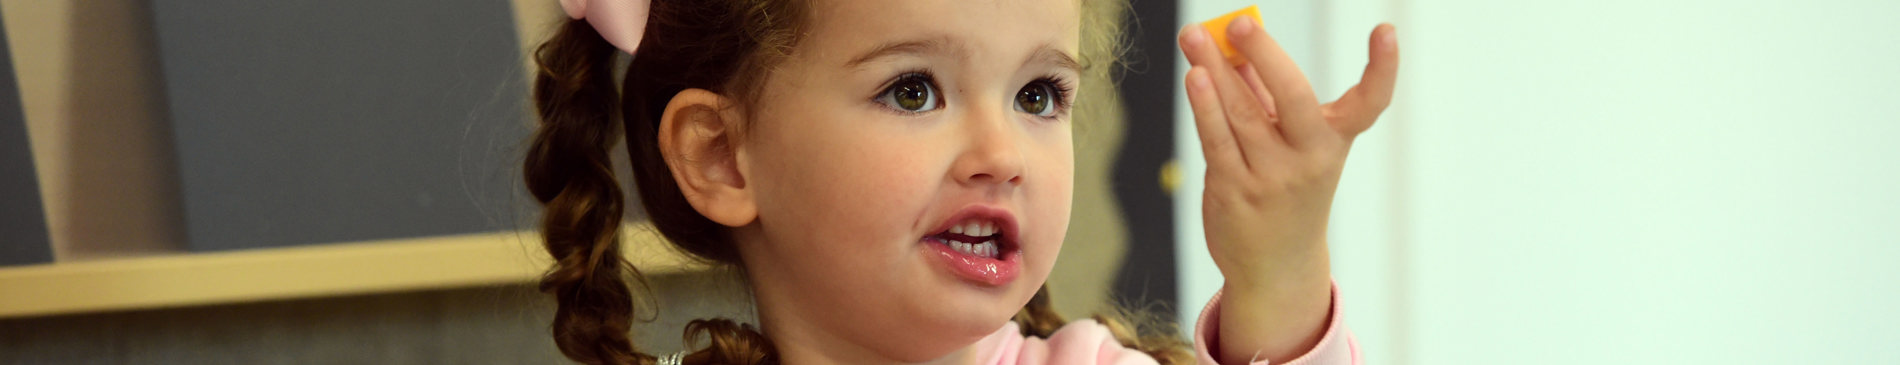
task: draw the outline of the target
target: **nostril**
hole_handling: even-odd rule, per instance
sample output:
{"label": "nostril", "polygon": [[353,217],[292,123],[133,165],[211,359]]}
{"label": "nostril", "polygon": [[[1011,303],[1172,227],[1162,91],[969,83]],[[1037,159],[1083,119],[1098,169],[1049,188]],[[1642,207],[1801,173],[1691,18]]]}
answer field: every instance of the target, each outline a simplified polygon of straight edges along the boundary
{"label": "nostril", "polygon": [[1019,175],[1013,175],[1006,179],[1001,178],[997,175],[986,173],[981,173],[970,176],[967,180],[974,181],[1004,183],[1019,184],[1023,178]]}

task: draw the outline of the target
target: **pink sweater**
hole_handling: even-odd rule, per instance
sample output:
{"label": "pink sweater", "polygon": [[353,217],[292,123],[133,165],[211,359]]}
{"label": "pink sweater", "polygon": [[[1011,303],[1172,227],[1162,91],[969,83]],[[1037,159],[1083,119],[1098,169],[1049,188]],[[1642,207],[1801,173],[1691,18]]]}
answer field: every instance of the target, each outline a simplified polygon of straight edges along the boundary
{"label": "pink sweater", "polygon": [[[979,359],[986,359],[984,363],[1000,365],[1015,364],[1027,365],[1040,364],[1155,364],[1156,360],[1144,353],[1123,347],[1110,333],[1106,327],[1092,320],[1081,320],[1064,325],[1046,339],[1022,336],[1017,324],[1012,322],[978,342],[976,349]],[[1333,293],[1330,319],[1324,335],[1315,347],[1285,365],[1361,364],[1362,360],[1352,336],[1342,323],[1336,286]],[[1220,293],[1216,293],[1202,312],[1196,326],[1194,345],[1199,363],[1205,365],[1218,364],[1208,346],[1215,343],[1219,323]],[[1268,364],[1264,359],[1252,364]]]}

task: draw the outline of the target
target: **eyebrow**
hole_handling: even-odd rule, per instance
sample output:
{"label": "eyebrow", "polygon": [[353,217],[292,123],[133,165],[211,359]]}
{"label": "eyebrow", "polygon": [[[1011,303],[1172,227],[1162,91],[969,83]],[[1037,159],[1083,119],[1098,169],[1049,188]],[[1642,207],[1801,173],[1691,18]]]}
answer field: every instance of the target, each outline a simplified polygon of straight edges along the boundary
{"label": "eyebrow", "polygon": [[934,37],[926,39],[893,42],[880,45],[867,52],[848,61],[844,65],[850,68],[857,68],[868,62],[881,58],[899,55],[915,55],[935,53],[956,53],[967,55],[968,51],[947,37]]}
{"label": "eyebrow", "polygon": [[1045,45],[1041,47],[1023,62],[1025,66],[1039,62],[1052,64],[1059,68],[1066,68],[1073,72],[1079,73],[1082,71],[1082,67],[1078,61],[1067,53]]}
{"label": "eyebrow", "polygon": [[[951,53],[967,57],[969,50],[959,43],[948,37],[933,37],[924,39],[892,42],[880,45],[865,53],[853,58],[845,63],[846,68],[856,68],[880,58],[902,55],[918,55],[936,53]],[[1082,66],[1073,56],[1047,45],[1042,45],[1023,62],[1024,66],[1040,62],[1050,64],[1076,72],[1081,72]]]}

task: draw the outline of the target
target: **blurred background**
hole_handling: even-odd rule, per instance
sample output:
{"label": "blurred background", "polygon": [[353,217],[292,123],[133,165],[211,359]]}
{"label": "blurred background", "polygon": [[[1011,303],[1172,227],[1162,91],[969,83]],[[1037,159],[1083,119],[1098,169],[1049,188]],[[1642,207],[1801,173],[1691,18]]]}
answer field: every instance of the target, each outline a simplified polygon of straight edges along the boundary
{"label": "blurred background", "polygon": [[[1324,100],[1357,82],[1373,25],[1395,22],[1403,51],[1400,90],[1391,110],[1354,146],[1328,232],[1347,321],[1373,364],[1798,363],[1900,363],[1900,352],[1883,346],[1900,335],[1900,162],[1900,118],[1884,114],[1900,103],[1899,3],[1867,0],[1526,2],[1497,0],[1132,1],[1129,67],[1101,89],[1078,143],[1076,218],[1051,285],[1060,312],[1081,317],[1115,302],[1193,318],[1222,281],[1206,252],[1198,207],[1203,165],[1180,83],[1186,68],[1173,44],[1176,28],[1249,5],[1260,5],[1266,28],[1302,66]],[[546,331],[552,308],[531,283],[547,261],[534,243],[532,203],[518,185],[520,149],[531,125],[526,85],[529,49],[562,17],[552,0],[435,1],[0,0],[6,44],[0,79],[0,364],[169,363],[560,363]],[[694,317],[751,318],[746,289],[727,272],[677,257],[630,216],[629,258],[649,274],[659,312],[635,334],[648,350],[678,349],[679,327]]]}

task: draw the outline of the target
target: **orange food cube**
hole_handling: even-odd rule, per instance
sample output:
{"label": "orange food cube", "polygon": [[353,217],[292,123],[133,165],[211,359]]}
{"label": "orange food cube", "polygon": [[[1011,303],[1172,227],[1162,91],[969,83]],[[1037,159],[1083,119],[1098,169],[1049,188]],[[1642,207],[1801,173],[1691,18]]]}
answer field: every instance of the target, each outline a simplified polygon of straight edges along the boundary
{"label": "orange food cube", "polygon": [[1203,27],[1207,30],[1213,41],[1232,65],[1239,65],[1247,62],[1245,57],[1241,55],[1232,47],[1227,38],[1227,30],[1232,22],[1242,16],[1249,16],[1253,18],[1256,24],[1263,24],[1257,6],[1249,6],[1201,23]]}

